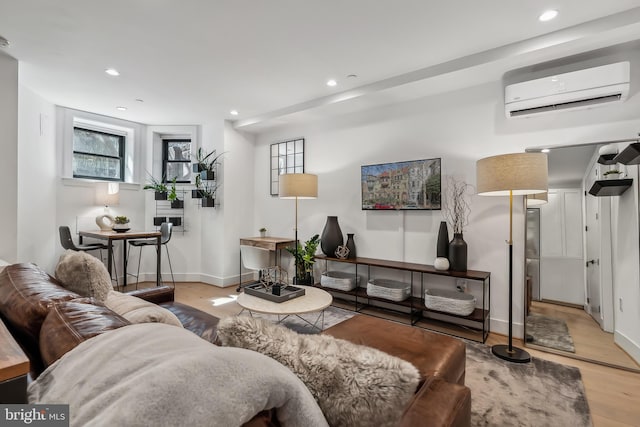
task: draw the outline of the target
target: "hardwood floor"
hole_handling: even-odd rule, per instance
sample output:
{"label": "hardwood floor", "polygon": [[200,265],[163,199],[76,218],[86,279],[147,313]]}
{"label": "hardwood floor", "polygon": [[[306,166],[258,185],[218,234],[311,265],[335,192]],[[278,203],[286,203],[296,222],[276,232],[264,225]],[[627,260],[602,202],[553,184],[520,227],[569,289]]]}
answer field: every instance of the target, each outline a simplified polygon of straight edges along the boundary
{"label": "hardwood floor", "polygon": [[[540,351],[530,348],[526,349],[532,356],[580,368],[593,421],[595,427],[605,427],[640,426],[640,374],[630,372]],[[241,310],[239,306],[234,300],[236,295],[235,287],[221,288],[200,283],[177,283],[176,288],[176,300],[207,312],[218,317],[225,317],[238,314]],[[507,344],[507,337],[491,333],[486,343],[486,345]],[[514,345],[522,347],[522,340],[514,340]],[[152,286],[156,284],[147,283],[142,286]]]}
{"label": "hardwood floor", "polygon": [[612,333],[604,332],[593,318],[583,310],[581,309],[544,302],[532,301],[531,312],[543,315],[552,318],[559,319],[565,321],[574,342],[576,352],[575,355],[583,358],[595,360],[619,366],[640,370],[640,366],[623,350],[618,346],[614,342]]}

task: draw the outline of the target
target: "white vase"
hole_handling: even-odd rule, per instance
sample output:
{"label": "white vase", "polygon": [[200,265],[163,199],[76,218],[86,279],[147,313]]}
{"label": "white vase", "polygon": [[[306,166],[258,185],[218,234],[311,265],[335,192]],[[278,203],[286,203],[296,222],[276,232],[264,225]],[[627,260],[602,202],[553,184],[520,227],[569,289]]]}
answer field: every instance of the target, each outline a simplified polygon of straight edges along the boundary
{"label": "white vase", "polygon": [[449,269],[450,265],[449,260],[443,257],[439,257],[435,259],[434,264],[434,268],[437,270],[441,271],[445,271]]}

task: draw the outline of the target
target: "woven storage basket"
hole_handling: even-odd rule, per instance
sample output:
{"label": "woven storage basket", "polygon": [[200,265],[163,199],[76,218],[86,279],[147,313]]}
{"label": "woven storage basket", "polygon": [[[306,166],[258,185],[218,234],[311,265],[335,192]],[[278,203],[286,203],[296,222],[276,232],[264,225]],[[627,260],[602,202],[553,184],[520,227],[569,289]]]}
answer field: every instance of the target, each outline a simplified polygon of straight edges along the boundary
{"label": "woven storage basket", "polygon": [[429,309],[462,316],[468,316],[475,310],[476,298],[470,294],[457,291],[434,289],[428,289],[425,293],[425,306]]}
{"label": "woven storage basket", "polygon": [[358,282],[359,284],[360,276],[357,277],[353,274],[348,273],[339,271],[328,271],[322,274],[320,284],[324,287],[336,289],[344,291],[350,291],[356,288]]}
{"label": "woven storage basket", "polygon": [[372,279],[367,284],[367,295],[374,297],[382,298],[398,302],[406,300],[411,294],[411,285],[407,283],[386,279]]}

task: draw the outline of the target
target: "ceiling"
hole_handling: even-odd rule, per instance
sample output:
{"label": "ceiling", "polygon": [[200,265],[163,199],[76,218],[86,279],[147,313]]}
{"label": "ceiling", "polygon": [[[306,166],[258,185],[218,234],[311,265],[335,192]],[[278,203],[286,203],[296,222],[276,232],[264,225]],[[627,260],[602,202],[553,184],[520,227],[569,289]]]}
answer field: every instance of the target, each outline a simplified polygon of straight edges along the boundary
{"label": "ceiling", "polygon": [[[528,1],[496,0],[489,2],[454,0],[436,2],[420,0],[326,0],[322,1],[300,0],[115,0],[100,2],[81,0],[0,0],[0,34],[12,43],[4,52],[19,60],[21,83],[54,104],[148,124],[200,124],[222,119],[236,120],[236,125],[250,131],[331,112],[328,107],[362,109],[500,79],[508,70],[640,38],[640,0],[568,0]],[[548,7],[561,12],[555,20],[543,23],[536,19]],[[103,72],[112,66],[120,71],[120,77],[110,77]],[[339,84],[332,88],[324,83],[332,77]],[[240,111],[238,117],[228,114],[233,109]],[[126,111],[115,110],[117,106],[127,107]]]}

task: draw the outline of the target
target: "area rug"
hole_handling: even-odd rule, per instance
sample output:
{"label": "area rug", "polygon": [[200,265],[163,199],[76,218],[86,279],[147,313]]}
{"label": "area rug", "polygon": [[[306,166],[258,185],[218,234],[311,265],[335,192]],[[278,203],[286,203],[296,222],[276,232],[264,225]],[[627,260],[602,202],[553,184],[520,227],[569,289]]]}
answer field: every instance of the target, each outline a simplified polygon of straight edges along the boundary
{"label": "area rug", "polygon": [[589,408],[579,369],[549,361],[533,358],[531,363],[521,364],[504,361],[494,356],[489,347],[478,343],[467,342],[466,380],[464,384],[471,389],[472,403],[471,426],[498,426],[502,427],[519,426],[570,426],[575,427],[592,426]]}
{"label": "area rug", "polygon": [[562,320],[548,317],[536,313],[532,313],[527,316],[526,327],[527,337],[529,343],[569,352],[575,353],[575,349],[574,344],[566,323]]}

